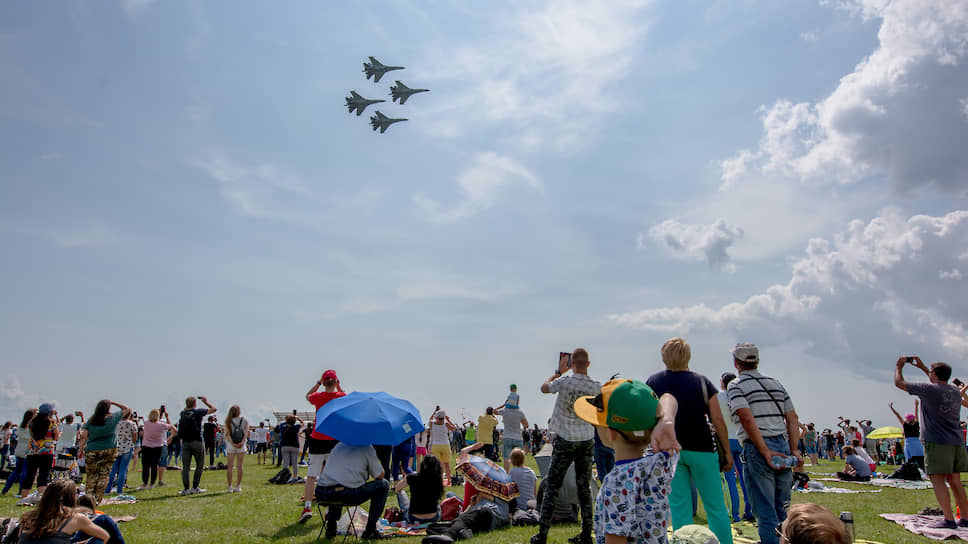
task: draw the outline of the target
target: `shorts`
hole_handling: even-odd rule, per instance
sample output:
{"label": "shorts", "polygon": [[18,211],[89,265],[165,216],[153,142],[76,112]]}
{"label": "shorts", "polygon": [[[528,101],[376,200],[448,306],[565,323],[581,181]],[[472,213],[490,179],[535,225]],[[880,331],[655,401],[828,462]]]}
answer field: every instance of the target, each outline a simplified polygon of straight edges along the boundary
{"label": "shorts", "polygon": [[968,454],[964,445],[950,445],[936,444],[931,442],[925,441],[924,445],[925,449],[925,472],[930,475],[933,474],[951,474],[964,472],[968,472]]}
{"label": "shorts", "polygon": [[806,445],[806,447],[805,447],[807,455],[813,455],[817,454],[817,450],[816,445]]}
{"label": "shorts", "polygon": [[265,442],[257,442],[255,450],[255,453],[262,453],[268,451],[268,444]]}
{"label": "shorts", "polygon": [[421,446],[416,448],[416,455],[427,455],[427,451],[426,448]]}
{"label": "shorts", "polygon": [[449,445],[438,445],[436,444],[431,446],[431,453],[443,464],[449,464],[451,460],[451,450]]}
{"label": "shorts", "polygon": [[320,453],[311,453],[310,456],[309,465],[307,471],[307,478],[318,478],[322,470],[329,455],[329,453],[322,454]]}
{"label": "shorts", "polygon": [[237,454],[241,453],[242,454],[246,453],[246,449],[244,444],[241,448],[236,448],[233,444],[229,443],[225,443],[225,450],[226,454]]}
{"label": "shorts", "polygon": [[504,438],[502,448],[502,457],[505,459],[509,459],[511,450],[515,448],[523,448],[523,440],[514,439],[512,438]]}
{"label": "shorts", "polygon": [[167,444],[163,444],[158,464],[159,468],[165,468],[168,466],[169,458],[169,453]]}

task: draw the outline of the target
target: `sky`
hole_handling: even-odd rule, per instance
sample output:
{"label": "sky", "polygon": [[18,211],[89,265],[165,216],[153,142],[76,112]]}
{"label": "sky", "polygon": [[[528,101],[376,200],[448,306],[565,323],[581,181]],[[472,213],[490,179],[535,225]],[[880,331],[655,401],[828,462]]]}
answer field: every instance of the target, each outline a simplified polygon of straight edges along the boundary
{"label": "sky", "polygon": [[[24,408],[54,399],[61,410],[90,410],[103,397],[143,410],[204,394],[222,410],[237,402],[252,421],[277,410],[307,409],[304,395],[327,367],[336,370],[346,391],[386,391],[413,401],[426,419],[437,404],[458,420],[504,402],[509,383],[517,383],[527,419],[545,426],[555,399],[538,391],[563,351],[588,348],[593,378],[644,378],[663,369],[659,349],[666,339],[680,335],[692,345],[692,369],[714,379],[733,367],[729,348],[741,341],[759,345],[762,371],[786,384],[802,420],[830,427],[837,416],[895,424],[887,403],[912,412],[913,399],[892,386],[893,369],[900,354],[951,363],[955,376],[968,377],[968,0],[677,1],[419,2],[290,2],[281,7],[227,2],[129,0],[113,2],[1,3],[0,21],[0,419],[18,420]],[[361,71],[369,55],[401,67],[374,84]],[[350,90],[386,101],[353,116],[343,104]],[[375,111],[409,119],[380,134],[371,130],[367,118]],[[392,104],[388,89],[396,80],[431,91]],[[926,379],[909,366],[905,377]]]}

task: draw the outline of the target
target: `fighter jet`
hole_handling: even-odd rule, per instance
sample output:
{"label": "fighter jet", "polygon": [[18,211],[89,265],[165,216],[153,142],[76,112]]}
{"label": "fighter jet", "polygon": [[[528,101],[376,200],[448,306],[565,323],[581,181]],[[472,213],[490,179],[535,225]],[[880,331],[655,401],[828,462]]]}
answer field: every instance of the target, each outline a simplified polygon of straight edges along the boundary
{"label": "fighter jet", "polygon": [[363,71],[366,75],[366,79],[370,79],[372,75],[374,78],[374,82],[379,82],[383,75],[388,71],[404,69],[402,66],[387,66],[382,64],[374,56],[369,56],[370,63],[363,62],[364,69]]}
{"label": "fighter jet", "polygon": [[380,133],[384,133],[390,125],[399,122],[409,120],[405,118],[389,118],[377,110],[374,115],[370,117],[370,124],[375,132],[379,127]]}
{"label": "fighter jet", "polygon": [[411,95],[422,92],[429,92],[429,89],[412,89],[408,87],[400,81],[396,80],[396,85],[390,87],[390,93],[392,97],[392,101],[398,100],[401,105],[405,104],[407,100]]}
{"label": "fighter jet", "polygon": [[366,107],[372,104],[383,102],[386,100],[378,99],[367,99],[358,94],[356,91],[351,91],[351,97],[345,97],[346,105],[350,113],[353,113],[356,109],[356,115],[360,116]]}

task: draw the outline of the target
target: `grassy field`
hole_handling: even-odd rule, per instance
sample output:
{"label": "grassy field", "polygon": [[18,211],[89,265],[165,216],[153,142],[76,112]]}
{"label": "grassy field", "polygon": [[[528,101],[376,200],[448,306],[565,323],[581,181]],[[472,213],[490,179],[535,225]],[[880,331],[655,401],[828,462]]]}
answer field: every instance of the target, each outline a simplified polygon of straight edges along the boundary
{"label": "grassy field", "polygon": [[[138,544],[169,544],[173,542],[236,543],[258,543],[281,542],[304,543],[314,542],[321,526],[318,516],[302,526],[296,522],[301,510],[302,485],[274,485],[266,483],[277,468],[257,465],[254,455],[246,459],[243,493],[227,494],[224,471],[206,471],[201,482],[207,493],[185,497],[175,496],[180,489],[180,472],[166,473],[166,487],[131,493],[141,499],[138,504],[105,506],[103,510],[112,515],[137,515],[137,520],[120,524],[126,540]],[[857,537],[887,543],[920,543],[933,541],[910,533],[895,524],[879,518],[878,514],[891,512],[914,513],[926,506],[936,506],[932,490],[903,490],[842,483],[837,487],[854,487],[858,489],[883,489],[881,493],[845,494],[794,494],[793,502],[817,502],[837,513],[848,509],[854,513]],[[535,528],[524,527],[507,529],[483,535],[475,540],[505,544],[526,543]],[[11,493],[0,498],[0,516],[19,516],[26,508],[15,506],[16,499]],[[550,541],[561,543],[578,532],[578,524],[554,526]],[[842,462],[825,462],[819,467],[808,467],[808,471],[832,473],[842,468]],[[129,483],[140,484],[140,472],[129,474]],[[700,506],[697,523],[706,523]],[[755,538],[755,529],[748,527],[743,532]],[[395,498],[391,495],[387,506],[395,505]],[[463,488],[450,488],[461,496]],[[417,537],[408,537],[405,541],[418,542]],[[532,457],[527,461],[537,471]]]}

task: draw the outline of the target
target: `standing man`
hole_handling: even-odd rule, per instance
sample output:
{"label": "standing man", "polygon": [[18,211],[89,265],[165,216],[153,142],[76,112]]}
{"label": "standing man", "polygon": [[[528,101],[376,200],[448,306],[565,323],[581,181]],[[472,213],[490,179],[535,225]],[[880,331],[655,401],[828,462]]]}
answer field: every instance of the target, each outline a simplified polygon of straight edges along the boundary
{"label": "standing man", "polygon": [[[968,471],[968,458],[961,433],[959,420],[962,396],[956,388],[948,384],[952,369],[947,363],[937,362],[927,368],[919,357],[902,357],[897,359],[894,380],[896,387],[921,399],[922,422],[922,436],[924,444],[926,472],[932,484],[935,496],[944,515],[944,520],[931,526],[935,528],[955,529],[960,526],[968,528],[968,521],[964,517],[968,511],[968,500],[960,478],[960,473]],[[902,373],[903,368],[909,362],[927,374],[930,383],[916,383],[906,382]],[[954,494],[962,517],[956,522],[952,511],[948,485]]]}
{"label": "standing man", "polygon": [[255,450],[258,464],[265,464],[267,455],[269,430],[265,425],[265,421],[260,421],[259,427],[255,429],[252,434],[255,439]]}
{"label": "standing man", "polygon": [[[317,431],[314,424],[309,440],[310,463],[308,467],[303,499],[304,507],[298,521],[303,524],[312,517],[312,501],[316,487],[317,479],[321,473],[329,455],[337,444],[336,440]],[[313,405],[316,411],[333,399],[341,397],[346,394],[341,388],[337,373],[331,368],[322,373],[321,377],[310,389],[306,395],[306,400]],[[323,391],[319,391],[320,386],[324,387]]]}
{"label": "standing man", "polygon": [[214,465],[214,462],[216,450],[216,438],[218,427],[214,416],[209,416],[203,427],[203,436],[205,449],[209,456],[210,461],[209,465]]}
{"label": "standing man", "polygon": [[574,410],[574,402],[584,396],[597,396],[601,389],[601,384],[588,376],[587,370],[590,364],[588,352],[580,347],[571,356],[573,374],[565,376],[569,368],[569,360],[563,357],[559,359],[559,366],[555,373],[542,384],[541,393],[558,393],[550,424],[550,431],[556,433],[546,489],[543,497],[539,522],[539,532],[531,537],[530,544],[546,544],[547,538],[558,497],[567,469],[574,462],[581,517],[581,534],[569,539],[570,544],[592,544],[594,539],[592,501],[590,485],[593,451],[594,427],[577,416]]}
{"label": "standing man", "polygon": [[[780,544],[776,529],[785,519],[791,496],[793,473],[780,459],[795,457],[796,466],[803,466],[803,461],[796,449],[799,439],[799,421],[790,397],[780,381],[758,373],[759,356],[757,347],[750,343],[739,343],[731,350],[738,377],[729,384],[727,391],[729,408],[737,428],[737,437],[742,444],[746,486],[752,501],[753,513],[757,519],[759,536],[762,544]],[[774,463],[776,457],[779,464]]]}
{"label": "standing man", "polygon": [[[214,414],[217,410],[203,395],[198,397],[208,408],[196,408],[197,402],[195,397],[191,396],[186,398],[185,408],[180,414],[178,429],[178,434],[181,439],[183,455],[182,480],[184,489],[178,494],[183,495],[188,495],[206,492],[199,487],[204,463],[204,443],[202,435],[202,422],[206,415]],[[193,458],[196,465],[192,488],[189,486],[190,480],[191,462]]]}
{"label": "standing man", "polygon": [[526,446],[522,433],[527,430],[529,425],[524,413],[520,408],[505,408],[503,409],[495,409],[494,413],[502,416],[504,427],[504,436],[502,444],[503,463],[506,472],[510,472],[510,457],[511,451],[515,448],[520,448],[524,449]]}
{"label": "standing man", "polygon": [[488,459],[494,459],[495,447],[496,445],[493,439],[494,431],[498,423],[498,421],[494,415],[494,411],[493,407],[487,406],[485,414],[478,417],[478,442],[482,443],[484,456]]}

